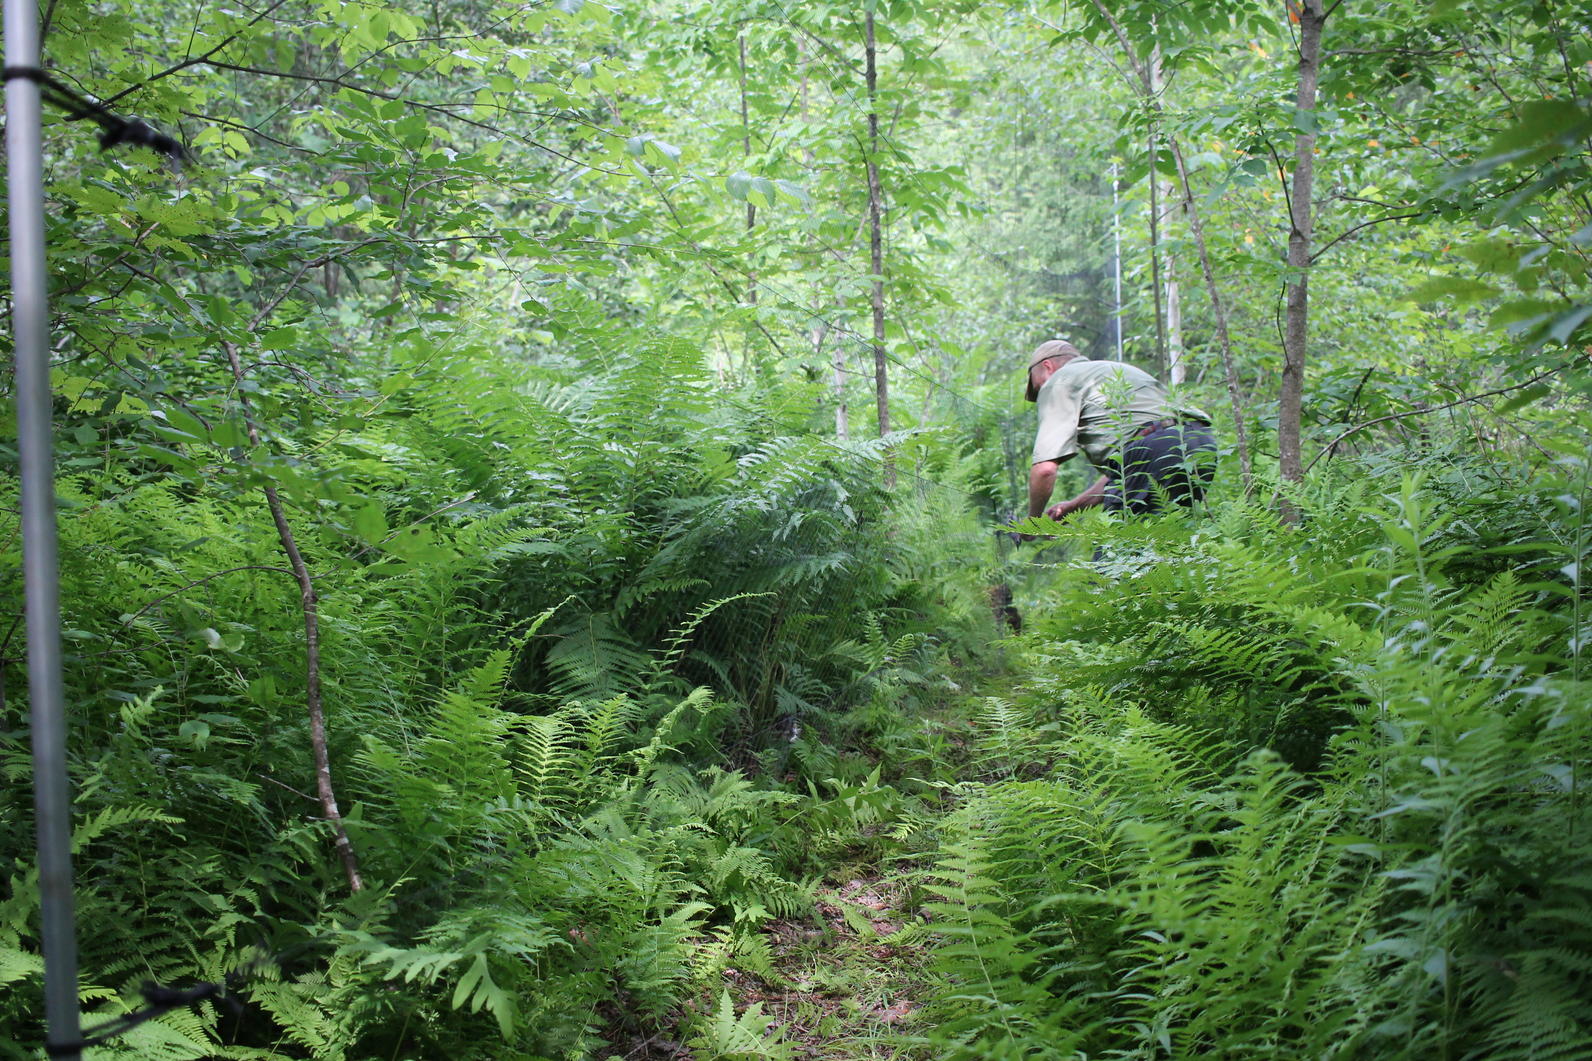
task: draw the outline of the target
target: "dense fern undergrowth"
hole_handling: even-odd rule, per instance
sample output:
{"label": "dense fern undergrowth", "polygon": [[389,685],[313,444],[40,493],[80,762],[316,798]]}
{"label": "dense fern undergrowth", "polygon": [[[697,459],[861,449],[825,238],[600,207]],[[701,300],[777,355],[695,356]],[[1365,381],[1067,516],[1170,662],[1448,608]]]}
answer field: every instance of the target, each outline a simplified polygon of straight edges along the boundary
{"label": "dense fern undergrowth", "polygon": [[1592,1054],[1592,849],[1585,793],[1592,706],[1584,671],[1587,460],[1568,438],[1553,469],[1533,477],[1470,458],[1409,454],[1417,472],[1365,462],[1297,497],[1303,523],[1288,528],[1263,506],[1219,504],[1210,518],[1134,525],[1080,524],[1064,531],[1075,553],[1098,541],[1100,553],[1054,578],[1034,614],[1012,694],[987,700],[978,716],[980,777],[945,821],[928,881],[940,976],[933,1055],[960,1058],[1168,1057],[1585,1058]]}
{"label": "dense fern undergrowth", "polygon": [[[467,352],[425,365],[357,435],[336,426],[277,442],[293,520],[318,593],[333,780],[367,887],[350,895],[317,804],[304,712],[304,632],[297,589],[257,493],[221,475],[237,451],[107,426],[99,459],[75,460],[60,484],[83,989],[91,1023],[138,1006],[139,984],[229,980],[228,998],[142,1023],[96,1057],[597,1057],[624,1037],[682,1022],[677,1007],[730,962],[756,961],[761,923],[806,912],[820,855],[872,825],[889,796],[862,755],[869,722],[903,708],[902,690],[932,696],[932,660],[976,646],[972,587],[988,554],[921,556],[921,537],[973,519],[944,505],[893,521],[874,452],[791,434],[776,391],[733,405],[714,393],[697,353],[664,343],[601,378],[516,368]],[[6,653],[0,862],[10,883],[0,913],[0,1057],[36,1056],[41,1002],[24,675],[15,630]],[[21,607],[14,577],[5,606]]]}
{"label": "dense fern undergrowth", "polygon": [[[738,1015],[722,974],[733,966],[777,981],[764,928],[812,915],[815,886],[837,860],[900,860],[929,901],[903,935],[930,949],[928,1007],[890,1049],[914,1057],[1587,1057],[1592,1036],[1592,844],[1583,790],[1590,735],[1584,645],[1589,465],[1574,443],[1540,439],[1554,460],[1431,452],[1341,462],[1293,497],[1300,524],[1227,493],[1201,512],[1138,522],[1079,518],[1003,563],[1028,621],[1025,635],[996,643],[984,592],[996,569],[987,516],[971,500],[992,492],[986,457],[939,445],[887,493],[877,447],[828,442],[799,420],[812,395],[775,389],[727,402],[693,350],[666,342],[598,377],[514,366],[471,350],[409,366],[381,417],[275,440],[307,563],[318,579],[332,771],[367,887],[350,895],[312,791],[299,591],[229,446],[104,423],[96,459],[75,458],[60,484],[84,996],[96,1020],[137,1007],[140,982],[227,981],[227,997],[140,1024],[97,1057],[605,1058],[665,1030],[706,1059],[790,1055],[755,1007]],[[41,988],[23,677],[15,632],[5,653],[0,932],[0,1056],[35,1057]]]}

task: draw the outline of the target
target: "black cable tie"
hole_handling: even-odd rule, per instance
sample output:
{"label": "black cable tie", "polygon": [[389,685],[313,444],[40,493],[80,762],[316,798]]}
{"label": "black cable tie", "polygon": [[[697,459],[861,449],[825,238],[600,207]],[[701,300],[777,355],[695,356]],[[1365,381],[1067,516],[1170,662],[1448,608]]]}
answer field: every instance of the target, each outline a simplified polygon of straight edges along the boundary
{"label": "black cable tie", "polygon": [[186,149],[173,138],[154,129],[142,120],[136,119],[120,120],[113,126],[105,127],[99,138],[101,150],[108,150],[119,144],[148,147],[179,164],[186,158]]}
{"label": "black cable tie", "polygon": [[220,993],[223,985],[215,982],[207,982],[188,989],[167,988],[153,983],[145,983],[141,993],[151,1007],[157,1006],[170,1009],[208,999]]}
{"label": "black cable tie", "polygon": [[223,990],[223,984],[212,982],[202,983],[187,989],[169,988],[147,981],[140,990],[147,1004],[144,1008],[109,1020],[91,1029],[74,1043],[45,1043],[44,1050],[49,1057],[58,1057],[79,1054],[85,1049],[103,1045],[145,1022],[178,1008],[218,996]]}
{"label": "black cable tie", "polygon": [[30,80],[40,85],[45,101],[66,112],[68,122],[91,117],[102,129],[99,141],[102,152],[122,144],[147,147],[165,157],[173,167],[179,167],[190,157],[187,149],[175,138],[157,131],[142,119],[121,117],[95,101],[86,98],[50,75],[48,71],[38,67],[6,66],[0,72],[6,82],[16,79]]}

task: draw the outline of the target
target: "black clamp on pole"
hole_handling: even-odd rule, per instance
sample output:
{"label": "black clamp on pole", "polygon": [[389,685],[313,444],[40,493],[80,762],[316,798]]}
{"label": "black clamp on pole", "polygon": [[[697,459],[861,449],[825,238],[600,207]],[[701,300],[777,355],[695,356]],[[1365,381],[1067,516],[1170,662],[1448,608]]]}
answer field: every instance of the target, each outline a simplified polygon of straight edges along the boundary
{"label": "black clamp on pole", "polygon": [[165,157],[174,168],[179,168],[189,159],[189,152],[178,140],[157,130],[141,119],[120,116],[97,102],[89,99],[55,78],[47,71],[39,67],[6,65],[3,69],[3,80],[25,79],[37,83],[43,100],[66,113],[68,121],[91,119],[100,127],[99,143],[101,150],[109,150],[119,145],[146,147]]}

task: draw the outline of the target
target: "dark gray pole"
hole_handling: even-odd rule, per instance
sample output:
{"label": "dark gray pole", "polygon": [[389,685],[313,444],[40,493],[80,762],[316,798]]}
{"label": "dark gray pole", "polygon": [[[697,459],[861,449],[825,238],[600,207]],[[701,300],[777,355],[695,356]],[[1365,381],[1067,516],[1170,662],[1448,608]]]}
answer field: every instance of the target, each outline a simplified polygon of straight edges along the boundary
{"label": "dark gray pole", "polygon": [[[48,1043],[73,1044],[81,1040],[71,858],[71,798],[66,765],[66,726],[61,668],[56,519],[53,469],[47,287],[45,251],[40,88],[26,77],[11,76],[6,83],[6,130],[15,378],[19,446],[28,660]],[[5,65],[11,69],[32,70],[40,64],[35,0],[4,0]],[[57,1058],[77,1059],[79,1050],[55,1052]]]}

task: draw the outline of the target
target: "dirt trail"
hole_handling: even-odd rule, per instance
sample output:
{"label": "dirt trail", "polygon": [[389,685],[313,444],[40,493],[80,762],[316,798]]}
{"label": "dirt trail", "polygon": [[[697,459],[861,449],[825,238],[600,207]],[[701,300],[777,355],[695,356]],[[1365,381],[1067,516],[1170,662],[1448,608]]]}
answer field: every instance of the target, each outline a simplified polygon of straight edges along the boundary
{"label": "dirt trail", "polygon": [[775,979],[737,973],[734,988],[738,1006],[760,1003],[797,1058],[851,1059],[900,1058],[912,1056],[900,1039],[912,1032],[921,1004],[925,947],[902,931],[918,919],[912,892],[900,875],[888,876],[872,871],[826,883],[818,890],[816,907],[822,928],[809,921],[774,921],[766,931],[773,953]]}
{"label": "dirt trail", "polygon": [[[743,953],[659,1032],[642,1041],[634,1039],[611,1056],[624,1061],[811,1061],[933,1061],[925,1008],[933,994],[931,918],[923,905],[933,899],[916,882],[926,863],[908,852],[913,846],[876,834],[884,827],[876,822],[863,831],[868,841],[828,863],[824,879],[814,888],[812,913],[769,921],[760,927],[758,944]],[[949,781],[966,775],[971,763],[970,695],[914,717],[937,780]],[[733,1011],[727,1021],[762,1031],[750,1041],[735,1036],[744,1050],[696,1049],[703,1023],[715,1020],[726,996]],[[916,810],[931,819],[946,811],[927,781],[907,781],[907,789],[927,798]]]}
{"label": "dirt trail", "polygon": [[[902,930],[920,920],[903,875],[888,876],[853,863],[841,880],[826,881],[816,890],[815,918],[776,920],[765,925],[761,934],[767,945],[766,961],[746,961],[761,967],[760,973],[734,966],[724,971],[722,982],[738,1018],[755,1009],[769,1028],[761,1052],[699,1054],[686,1040],[691,1036],[682,1025],[704,1019],[716,1002],[706,995],[686,1007],[693,1015],[679,1014],[675,1029],[634,1038],[606,1056],[625,1061],[698,1061],[704,1056],[750,1061],[756,1058],[839,1061],[907,1061],[925,1056],[912,1043],[924,991],[926,947]],[[616,1027],[626,1022],[617,1011],[608,1017]]]}

